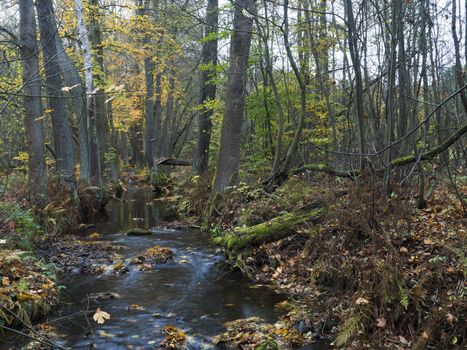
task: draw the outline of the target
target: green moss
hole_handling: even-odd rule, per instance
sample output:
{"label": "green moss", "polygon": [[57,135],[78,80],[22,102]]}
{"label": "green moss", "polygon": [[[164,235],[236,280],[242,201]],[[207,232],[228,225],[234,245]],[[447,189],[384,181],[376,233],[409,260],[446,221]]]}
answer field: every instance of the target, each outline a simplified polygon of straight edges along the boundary
{"label": "green moss", "polygon": [[414,156],[413,155],[410,155],[406,156],[400,157],[391,161],[391,165],[394,166],[402,165],[407,164],[409,164],[414,158]]}
{"label": "green moss", "polygon": [[308,182],[296,177],[291,177],[284,183],[282,187],[277,190],[278,200],[282,211],[292,211],[296,208],[303,206],[304,204],[312,202],[316,198],[317,188]]}
{"label": "green moss", "polygon": [[131,229],[126,232],[126,235],[131,236],[147,236],[152,235],[152,232],[148,230],[144,230],[139,228],[133,228],[135,229]]}
{"label": "green moss", "polygon": [[265,340],[267,341],[264,341],[259,345],[254,349],[256,350],[279,350],[278,345],[275,341],[269,340]]}
{"label": "green moss", "polygon": [[251,247],[258,246],[264,243],[272,242],[286,237],[295,232],[296,227],[304,223],[312,218],[320,216],[323,212],[323,209],[319,208],[304,214],[287,213],[260,224],[245,228],[235,228],[234,230],[214,239],[215,243],[222,246],[231,251],[239,251]]}

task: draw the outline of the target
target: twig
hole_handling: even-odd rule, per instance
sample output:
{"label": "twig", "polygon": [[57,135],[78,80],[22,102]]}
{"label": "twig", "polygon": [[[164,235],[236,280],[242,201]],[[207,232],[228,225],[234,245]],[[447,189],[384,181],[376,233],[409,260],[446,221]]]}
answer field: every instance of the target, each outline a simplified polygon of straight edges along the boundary
{"label": "twig", "polygon": [[56,349],[67,350],[66,348],[60,346],[49,341],[46,341],[23,332],[3,325],[0,325],[0,328],[17,334],[28,338],[36,341],[42,344],[46,345],[51,346]]}

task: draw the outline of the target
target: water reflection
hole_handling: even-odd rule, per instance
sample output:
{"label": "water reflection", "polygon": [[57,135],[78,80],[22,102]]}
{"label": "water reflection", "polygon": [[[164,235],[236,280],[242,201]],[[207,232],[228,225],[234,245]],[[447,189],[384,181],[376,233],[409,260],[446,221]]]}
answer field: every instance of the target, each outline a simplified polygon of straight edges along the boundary
{"label": "water reflection", "polygon": [[[65,276],[62,283],[66,286],[63,299],[65,307],[50,318],[60,318],[59,322],[52,323],[56,328],[58,335],[56,341],[76,349],[91,349],[91,343],[98,349],[126,349],[130,348],[151,349],[163,339],[162,328],[167,325],[173,325],[183,329],[189,335],[192,349],[211,348],[210,337],[223,331],[223,323],[240,318],[258,316],[272,322],[279,316],[273,305],[285,298],[266,288],[254,288],[238,273],[228,272],[206,236],[194,230],[168,230],[154,229],[151,237],[128,237],[123,233],[128,229],[136,227],[148,229],[159,223],[159,219],[167,208],[156,200],[149,188],[131,188],[120,200],[113,200],[108,205],[107,215],[96,223],[96,230],[107,239],[125,245],[124,258],[128,258],[156,244],[173,249],[176,255],[175,261],[148,272],[132,271],[123,275],[106,274],[98,276],[76,274]],[[113,316],[103,325],[97,325],[89,318],[98,306]],[[118,298],[95,301],[91,297],[97,293],[113,292]],[[89,311],[87,318],[82,311]]]}

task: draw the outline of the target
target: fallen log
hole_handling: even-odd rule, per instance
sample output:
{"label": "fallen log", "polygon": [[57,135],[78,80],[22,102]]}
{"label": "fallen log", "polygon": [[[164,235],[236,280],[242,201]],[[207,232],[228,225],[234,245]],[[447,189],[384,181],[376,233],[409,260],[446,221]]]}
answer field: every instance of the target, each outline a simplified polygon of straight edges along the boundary
{"label": "fallen log", "polygon": [[358,176],[362,173],[357,169],[353,170],[347,169],[349,170],[343,169],[344,170],[339,169],[335,169],[324,163],[312,163],[310,164],[306,164],[298,168],[292,170],[291,173],[294,175],[299,174],[306,171],[312,171],[325,173],[333,176],[353,179]]}
{"label": "fallen log", "polygon": [[174,158],[160,158],[156,160],[156,164],[159,165],[182,166],[192,166],[192,161],[190,160]]}
{"label": "fallen log", "polygon": [[262,244],[276,241],[296,233],[296,228],[301,225],[307,222],[315,222],[321,217],[324,212],[324,208],[317,208],[304,214],[288,213],[282,215],[274,218],[266,222],[249,227],[237,227],[230,232],[226,232],[221,236],[214,238],[214,243],[218,245],[222,246],[231,252],[240,252],[241,250],[256,247]]}
{"label": "fallen log", "polygon": [[[461,138],[465,134],[467,133],[467,121],[464,121],[459,127],[459,128],[440,144],[418,155],[412,154],[394,159],[389,164],[388,168],[393,169],[399,167],[409,165],[421,161],[428,161],[445,151]],[[356,170],[335,169],[330,167],[324,163],[313,163],[311,164],[306,164],[291,171],[292,174],[298,174],[306,171],[310,171],[326,173],[333,176],[348,178],[352,179],[360,175],[362,171]],[[384,174],[386,168],[384,168],[372,171],[376,174]]]}

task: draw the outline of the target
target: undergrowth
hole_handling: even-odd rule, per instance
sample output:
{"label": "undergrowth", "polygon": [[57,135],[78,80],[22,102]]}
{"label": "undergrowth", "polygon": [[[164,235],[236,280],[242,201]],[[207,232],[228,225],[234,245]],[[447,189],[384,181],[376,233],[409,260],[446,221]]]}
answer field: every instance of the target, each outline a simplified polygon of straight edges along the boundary
{"label": "undergrowth", "polygon": [[[298,234],[264,246],[243,255],[243,267],[256,279],[267,282],[273,281],[297,300],[297,307],[288,317],[305,320],[323,335],[332,336],[335,346],[351,349],[402,349],[459,349],[465,346],[467,305],[465,301],[467,268],[465,256],[466,222],[458,196],[442,183],[427,200],[428,208],[417,211],[412,188],[390,185],[388,197],[381,189],[387,188],[376,178],[362,177],[353,182],[347,182],[317,178],[311,182],[295,176],[273,194],[264,193],[259,189],[241,185],[231,191],[221,207],[217,208],[218,235],[228,227],[256,225],[288,211],[305,210],[321,205],[327,208],[325,216],[317,227],[306,225],[296,230]],[[461,187],[459,191],[467,191],[467,187]]]}

